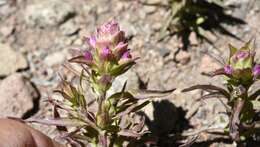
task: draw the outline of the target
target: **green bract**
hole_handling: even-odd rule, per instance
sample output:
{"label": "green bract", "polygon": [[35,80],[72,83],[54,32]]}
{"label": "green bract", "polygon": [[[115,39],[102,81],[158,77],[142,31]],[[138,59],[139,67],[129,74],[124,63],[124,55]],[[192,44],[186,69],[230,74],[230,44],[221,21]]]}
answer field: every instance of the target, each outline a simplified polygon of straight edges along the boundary
{"label": "green bract", "polygon": [[254,77],[253,70],[254,64],[255,66],[254,60],[255,52],[250,46],[250,41],[243,46],[244,47],[239,48],[239,49],[231,45],[229,45],[230,50],[230,54],[226,68],[229,65],[231,72],[227,71],[224,72],[229,72],[228,77],[229,77],[228,81],[230,82],[228,83],[234,82],[231,84],[242,85],[246,87],[250,86],[252,84]]}

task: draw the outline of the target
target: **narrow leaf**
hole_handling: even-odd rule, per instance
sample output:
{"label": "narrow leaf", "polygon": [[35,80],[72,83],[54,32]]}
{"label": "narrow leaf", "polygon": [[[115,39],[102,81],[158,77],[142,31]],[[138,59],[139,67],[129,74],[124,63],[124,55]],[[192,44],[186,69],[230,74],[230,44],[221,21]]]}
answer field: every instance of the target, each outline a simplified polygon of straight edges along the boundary
{"label": "narrow leaf", "polygon": [[64,99],[65,98],[67,100],[71,101],[72,98],[64,92],[60,90],[55,90],[52,92],[56,93],[60,93]]}
{"label": "narrow leaf", "polygon": [[48,125],[63,126],[74,126],[78,127],[81,126],[86,125],[85,123],[81,121],[76,119],[64,118],[60,118],[44,119],[40,119],[30,118],[24,121],[27,121],[25,122],[34,123],[38,123]]}
{"label": "narrow leaf", "polygon": [[212,92],[208,94],[202,96],[199,100],[203,100],[211,98],[216,98],[217,97],[224,96],[222,93],[218,92]]}
{"label": "narrow leaf", "polygon": [[119,92],[117,93],[116,93],[110,96],[108,99],[114,99],[118,100],[121,99],[125,99],[130,98],[130,99],[135,97],[129,92]]}
{"label": "narrow leaf", "polygon": [[118,132],[118,135],[129,137],[137,138],[141,137],[141,134],[134,132],[130,130],[124,129],[125,130],[120,130],[122,131]]}
{"label": "narrow leaf", "polygon": [[199,89],[204,90],[210,92],[211,92],[211,90],[219,91],[221,93],[226,97],[229,98],[230,96],[230,94],[224,89],[223,88],[212,85],[196,85],[192,86],[188,88],[182,90],[182,92],[187,92]]}
{"label": "narrow leaf", "polygon": [[251,38],[249,41],[245,43],[245,45],[239,50],[249,50],[250,49],[250,45],[252,40]]}
{"label": "narrow leaf", "polygon": [[207,73],[203,72],[202,74],[207,76],[212,77],[219,75],[225,75],[226,74],[224,70],[224,68],[219,68],[221,69],[218,69],[214,71]]}
{"label": "narrow leaf", "polygon": [[135,65],[135,60],[139,59],[137,58],[135,59],[134,59],[125,63],[122,64],[111,70],[110,74],[113,76],[116,76],[124,73],[134,65]]}
{"label": "narrow leaf", "polygon": [[[57,109],[57,105],[54,105],[53,110],[53,114],[55,119],[60,118],[60,115]],[[56,126],[57,130],[59,131],[63,131],[67,132],[68,131],[66,127],[64,126]]]}
{"label": "narrow leaf", "polygon": [[148,104],[149,104],[149,101],[146,101],[144,102],[139,105],[137,103],[135,104],[130,105],[132,106],[127,107],[127,109],[121,112],[116,115],[116,118],[121,117],[130,113],[133,112],[137,111],[141,109]]}
{"label": "narrow leaf", "polygon": [[230,44],[229,43],[230,56],[230,57],[234,55],[237,51],[237,48]]}
{"label": "narrow leaf", "polygon": [[140,90],[136,93],[138,94],[135,94],[134,98],[139,99],[143,99],[158,98],[165,97],[169,95],[174,91],[175,91],[175,87],[174,89],[162,91],[156,90]]}
{"label": "narrow leaf", "polygon": [[74,57],[70,59],[69,58],[69,62],[75,63],[86,64],[88,65],[91,64],[89,61],[84,58],[84,56],[76,56],[78,57]]}

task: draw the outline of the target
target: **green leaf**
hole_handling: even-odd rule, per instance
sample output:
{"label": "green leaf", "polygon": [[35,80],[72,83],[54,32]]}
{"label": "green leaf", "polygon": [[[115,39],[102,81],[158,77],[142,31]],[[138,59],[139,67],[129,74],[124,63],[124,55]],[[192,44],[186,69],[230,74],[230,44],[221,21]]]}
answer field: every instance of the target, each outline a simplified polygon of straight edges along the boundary
{"label": "green leaf", "polygon": [[83,81],[84,77],[86,77],[84,74],[84,70],[82,70],[80,76],[80,86],[82,90],[83,88]]}
{"label": "green leaf", "polygon": [[30,118],[25,121],[27,122],[34,123],[38,123],[48,125],[63,126],[73,126],[77,127],[86,125],[85,123],[77,119],[69,118],[59,118],[43,119],[38,119]]}
{"label": "green leaf", "polygon": [[78,63],[82,64],[91,65],[91,62],[90,62],[84,58],[85,57],[81,55],[81,56],[74,57],[68,60],[70,62],[74,63]]}
{"label": "green leaf", "polygon": [[206,73],[203,72],[202,74],[208,76],[213,77],[219,75],[225,75],[226,74],[224,70],[224,68],[220,68],[218,69],[217,69],[214,71]]}
{"label": "green leaf", "polygon": [[83,108],[86,109],[87,106],[86,101],[84,95],[80,94],[78,98],[79,105]]}
{"label": "green leaf", "polygon": [[146,101],[137,106],[131,111],[134,112],[135,112],[140,110],[148,104],[150,103],[150,101]]}
{"label": "green leaf", "polygon": [[116,99],[114,100],[125,99],[130,98],[130,99],[135,97],[129,92],[119,92],[117,93],[116,93],[110,96],[108,99]]}
{"label": "green leaf", "polygon": [[135,64],[135,60],[133,60],[128,62],[127,62],[117,66],[110,71],[111,76],[116,76],[120,75],[124,73],[129,69]]}
{"label": "green leaf", "polygon": [[[129,107],[124,107],[124,109],[120,111],[119,112],[116,116],[117,117],[121,117],[130,113],[136,112],[137,111],[141,109],[146,106],[146,105],[150,103],[150,101],[146,101],[138,105],[137,103],[127,106]],[[123,106],[125,106],[124,104]]]}
{"label": "green leaf", "polygon": [[71,101],[72,97],[71,97],[64,92],[60,90],[54,90],[54,92],[59,93],[64,97],[62,98],[66,98],[64,99]]}
{"label": "green leaf", "polygon": [[237,51],[238,49],[232,45],[230,43],[229,45],[230,54],[229,58],[233,56]]}
{"label": "green leaf", "polygon": [[196,85],[192,86],[188,88],[182,90],[182,92],[187,92],[199,89],[204,90],[210,92],[213,90],[214,91],[219,91],[221,94],[227,98],[230,98],[230,95],[228,91],[220,87],[219,87],[212,85]]}
{"label": "green leaf", "polygon": [[241,115],[240,117],[240,121],[243,122],[251,122],[254,117],[255,113],[253,103],[249,101],[245,101],[243,108],[243,110],[240,115]]}
{"label": "green leaf", "polygon": [[135,95],[134,98],[139,100],[144,99],[159,98],[164,97],[169,95],[174,91],[175,91],[176,88],[172,88],[174,89],[166,90],[138,90]]}
{"label": "green leaf", "polygon": [[142,134],[137,133],[131,130],[123,129],[125,130],[120,130],[122,131],[118,132],[118,135],[123,136],[136,138],[141,137]]}
{"label": "green leaf", "polygon": [[251,39],[247,42],[246,42],[244,46],[239,49],[241,50],[250,50]]}

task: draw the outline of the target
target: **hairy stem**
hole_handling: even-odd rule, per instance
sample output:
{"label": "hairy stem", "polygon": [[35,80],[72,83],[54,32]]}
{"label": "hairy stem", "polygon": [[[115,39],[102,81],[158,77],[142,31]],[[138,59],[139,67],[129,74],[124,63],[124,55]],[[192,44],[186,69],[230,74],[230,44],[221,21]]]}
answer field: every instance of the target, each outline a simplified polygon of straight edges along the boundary
{"label": "hairy stem", "polygon": [[233,110],[233,112],[230,119],[229,130],[230,130],[229,133],[230,137],[235,141],[240,141],[239,127],[240,125],[240,115],[245,103],[245,100],[238,98],[235,102]]}

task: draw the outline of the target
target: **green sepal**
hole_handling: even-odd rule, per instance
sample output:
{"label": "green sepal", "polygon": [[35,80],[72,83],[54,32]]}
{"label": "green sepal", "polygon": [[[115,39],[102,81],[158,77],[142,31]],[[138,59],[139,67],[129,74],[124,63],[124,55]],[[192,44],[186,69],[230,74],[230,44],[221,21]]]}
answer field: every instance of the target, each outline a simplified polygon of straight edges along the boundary
{"label": "green sepal", "polygon": [[134,60],[130,60],[126,62],[125,63],[114,66],[109,72],[112,76],[118,76],[124,73],[130,69],[135,63],[135,61]]}
{"label": "green sepal", "polygon": [[229,43],[229,48],[230,52],[229,57],[229,61],[228,61],[230,64],[230,60],[232,56],[236,53],[238,49],[232,45],[230,44]]}

